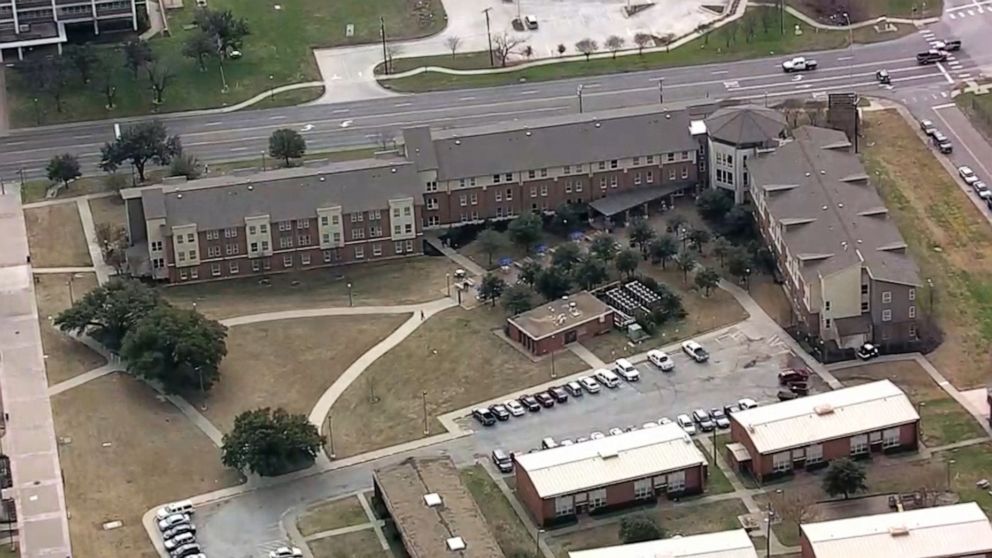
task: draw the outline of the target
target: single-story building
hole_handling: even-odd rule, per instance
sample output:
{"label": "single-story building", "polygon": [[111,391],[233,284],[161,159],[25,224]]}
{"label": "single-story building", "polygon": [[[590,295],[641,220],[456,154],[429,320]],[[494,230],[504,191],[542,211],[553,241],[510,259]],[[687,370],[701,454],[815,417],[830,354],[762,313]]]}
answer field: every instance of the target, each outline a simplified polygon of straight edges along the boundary
{"label": "single-story building", "polygon": [[894,451],[917,448],[919,415],[913,404],[903,392],[888,379],[738,412],[731,414],[731,443],[727,447],[727,459],[741,470],[749,473],[759,480],[772,476],[790,473],[795,469],[819,466],[839,457],[858,457],[874,451]]}
{"label": "single-story building", "polygon": [[409,458],[395,465],[377,469],[373,472],[374,500],[376,506],[388,515],[388,521],[394,525],[410,558],[436,558],[446,556],[462,558],[505,558],[474,499],[462,483],[454,463],[447,457],[430,458]]}
{"label": "single-story building", "polygon": [[568,344],[609,332],[613,325],[613,312],[612,308],[588,292],[583,291],[556,300],[509,318],[507,322],[506,332],[509,338],[521,344],[532,354],[539,356],[563,349]]}
{"label": "single-story building", "polygon": [[732,530],[681,537],[674,537],[665,539],[594,549],[570,552],[568,558],[759,558],[750,537],[744,529]]}
{"label": "single-story building", "polygon": [[702,492],[707,474],[707,461],[688,435],[674,423],[595,440],[514,456],[517,495],[539,525],[548,525],[602,508],[620,508],[642,501],[654,500],[659,495],[675,496]]}
{"label": "single-story building", "polygon": [[801,558],[850,558],[857,557],[890,558],[992,558],[992,525],[976,502],[927,508],[908,511],[850,518],[801,525]]}

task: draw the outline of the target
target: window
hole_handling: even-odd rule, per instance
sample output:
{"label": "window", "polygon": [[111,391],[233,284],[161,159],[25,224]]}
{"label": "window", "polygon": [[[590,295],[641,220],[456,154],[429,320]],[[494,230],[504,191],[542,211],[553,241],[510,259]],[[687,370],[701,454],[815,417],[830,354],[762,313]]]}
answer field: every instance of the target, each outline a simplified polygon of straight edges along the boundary
{"label": "window", "polygon": [[206,236],[205,234],[207,240],[215,240],[219,238],[219,231],[217,230],[211,230],[206,232]]}
{"label": "window", "polygon": [[198,270],[198,268],[194,268],[190,269],[190,278],[193,279],[198,279],[199,275]]}
{"label": "window", "polygon": [[[261,224],[259,229],[261,234],[268,234],[268,225],[266,224]],[[334,219],[334,224],[338,223],[336,215]]]}
{"label": "window", "polygon": [[[412,224],[408,223],[404,225],[404,230],[406,234],[409,234],[413,232],[413,228]],[[477,212],[473,212],[474,215],[477,215]]]}
{"label": "window", "polygon": [[476,185],[476,178],[470,178],[470,185],[471,187],[475,187]]}
{"label": "window", "polygon": [[917,327],[914,323],[909,326],[909,330],[908,334],[910,339],[915,340],[918,338],[918,334]]}
{"label": "window", "polygon": [[529,170],[528,173],[528,178],[532,179],[536,178],[536,171],[534,170]]}
{"label": "window", "polygon": [[505,194],[505,200],[508,201],[512,201],[513,198],[512,193],[512,189],[507,188]]}
{"label": "window", "polygon": [[826,311],[830,311],[831,308],[830,301],[825,301],[824,304],[824,310]]}
{"label": "window", "polygon": [[280,240],[280,248],[289,248],[293,246],[293,241],[292,237],[281,237]]}
{"label": "window", "polygon": [[573,188],[572,183],[573,185],[572,181],[567,181],[565,184],[565,193],[571,193]]}
{"label": "window", "polygon": [[331,218],[331,224],[335,226],[339,225],[340,221],[340,216],[338,215],[332,215]]}
{"label": "window", "polygon": [[632,163],[635,167],[636,166],[640,165],[640,157],[633,157]]}
{"label": "window", "polygon": [[[473,210],[471,213],[471,219],[474,220],[478,220],[479,218],[479,212]],[[411,225],[407,225],[408,227]]]}
{"label": "window", "polygon": [[908,292],[908,299],[913,302],[916,298],[916,292],[915,288],[910,288]]}
{"label": "window", "polygon": [[915,319],[916,317],[916,307],[914,306],[909,306],[908,309],[908,318],[911,319]]}
{"label": "window", "polygon": [[826,318],[824,323],[824,327],[827,329],[830,329],[831,327],[831,320],[830,318]]}
{"label": "window", "polygon": [[881,299],[882,303],[890,303],[892,298],[892,295],[891,291],[883,291],[881,295]]}
{"label": "window", "polygon": [[398,235],[401,234],[402,229],[401,225],[397,224],[398,225],[394,225],[394,235]]}
{"label": "window", "polygon": [[426,226],[438,226],[440,225],[440,221],[438,216],[434,215],[427,217],[427,221]]}
{"label": "window", "polygon": [[352,223],[353,222],[363,222],[364,218],[364,213],[362,212],[355,212],[351,214]]}
{"label": "window", "polygon": [[[193,233],[187,233],[186,238],[187,236],[187,242],[190,243],[194,243],[195,241],[195,234]],[[216,232],[215,230],[215,234],[216,236]]]}
{"label": "window", "polygon": [[566,516],[574,514],[574,497],[570,495],[568,496],[560,496],[555,499],[555,514],[557,517]]}
{"label": "window", "polygon": [[673,153],[666,153],[665,156],[665,161],[668,162],[673,162],[675,159],[675,154]]}
{"label": "window", "polygon": [[328,263],[332,261],[332,251],[330,250],[324,250],[322,253],[324,263]]}
{"label": "window", "polygon": [[321,216],[320,219],[320,224],[325,227],[329,224],[327,216]]}
{"label": "window", "polygon": [[786,451],[773,454],[773,466],[772,468],[773,472],[785,472],[792,469],[791,451]]}
{"label": "window", "polygon": [[231,261],[230,263],[229,261],[229,273],[233,275],[234,274],[238,274],[239,272],[239,262],[235,261]]}
{"label": "window", "polygon": [[512,173],[505,173],[504,176],[505,181],[508,182],[512,181]]}
{"label": "window", "polygon": [[308,235],[300,235],[298,238],[298,245],[301,246],[305,246],[310,244],[311,242],[311,236],[307,234]]}
{"label": "window", "polygon": [[405,206],[403,209],[403,215],[407,217],[409,217],[411,214],[411,207],[409,206]]}
{"label": "window", "polygon": [[382,236],[382,227],[378,224],[374,225],[369,225],[369,237],[377,237]]}
{"label": "window", "polygon": [[530,197],[533,198],[537,197],[537,188],[535,187],[531,187],[530,190]]}
{"label": "window", "polygon": [[884,309],[881,314],[881,318],[883,322],[887,322],[891,321],[892,315],[892,313],[890,309]]}
{"label": "window", "polygon": [[605,170],[606,166],[604,165],[606,165],[605,161],[599,161],[598,164],[598,169],[601,170]]}
{"label": "window", "polygon": [[646,176],[646,183],[650,184],[653,183],[653,172],[651,171],[647,171]]}
{"label": "window", "polygon": [[565,165],[563,168],[563,174],[570,174],[571,172],[571,166],[569,165]]}
{"label": "window", "polygon": [[263,252],[265,252],[269,250],[269,241],[263,240],[261,244],[261,248]]}
{"label": "window", "polygon": [[685,471],[679,471],[668,474],[668,492],[678,492],[684,490],[686,485],[685,480]]}
{"label": "window", "polygon": [[543,178],[548,176],[548,169],[545,168],[540,170],[540,176]]}
{"label": "window", "polygon": [[850,455],[858,455],[868,453],[868,444],[867,435],[857,435],[850,438]]}
{"label": "window", "polygon": [[394,208],[392,214],[394,218],[399,218],[400,216],[400,212],[399,208]]}
{"label": "window", "polygon": [[301,254],[300,255],[301,265],[310,265],[311,261],[311,255],[308,253],[303,253]]}
{"label": "window", "polygon": [[540,188],[540,192],[542,197],[546,197],[548,194],[548,186],[543,184]]}
{"label": "window", "polygon": [[292,267],[293,263],[293,256],[288,254],[283,256],[283,266],[286,267]]}
{"label": "window", "polygon": [[257,227],[254,225],[250,225],[248,229],[248,234],[251,235],[255,235]]}
{"label": "window", "polygon": [[368,211],[369,215],[368,217],[370,221],[377,220],[381,220],[381,210],[376,209],[378,210],[372,210]]}
{"label": "window", "polygon": [[225,238],[237,238],[238,234],[238,229],[236,228],[228,228],[226,229],[225,230]]}
{"label": "window", "polygon": [[463,207],[467,206],[467,197],[465,194],[461,194],[460,196],[459,194],[459,206]]}
{"label": "window", "polygon": [[209,258],[218,257],[221,255],[221,250],[220,246],[208,246],[208,256]]}
{"label": "window", "polygon": [[610,177],[610,188],[617,188],[618,184],[618,180],[616,175]]}
{"label": "window", "polygon": [[239,244],[227,244],[225,247],[225,251],[226,255],[235,255],[239,253]]}
{"label": "window", "polygon": [[358,246],[354,247],[354,258],[357,259],[363,259],[365,255],[364,252],[364,246]]}
{"label": "window", "polygon": [[641,479],[634,482],[634,497],[638,500],[651,498],[653,495],[653,489],[651,479]]}
{"label": "window", "polygon": [[212,264],[211,265],[211,275],[215,277],[221,275],[221,265],[218,263],[214,263]]}
{"label": "window", "polygon": [[583,186],[582,184],[582,180],[576,180],[575,183],[575,192],[577,193],[582,192]]}
{"label": "window", "polygon": [[374,243],[372,246],[372,255],[373,257],[377,257],[382,255],[382,251],[381,244],[379,243]]}
{"label": "window", "polygon": [[669,180],[675,180],[676,178],[676,170],[674,169],[670,169],[669,172]]}
{"label": "window", "polygon": [[405,243],[405,251],[408,253],[413,252],[413,241],[409,240],[408,239]]}
{"label": "window", "polygon": [[496,202],[501,202],[502,200],[502,193],[500,190],[496,190],[494,194],[494,198]]}
{"label": "window", "polygon": [[499,184],[501,181],[501,175],[497,174],[494,174],[493,177],[493,183],[495,184]]}
{"label": "window", "polygon": [[404,243],[401,241],[394,243],[394,253],[397,254],[402,254],[403,252]]}
{"label": "window", "polygon": [[646,163],[649,164],[653,164],[654,162],[654,155],[647,155],[646,158]]}
{"label": "window", "polygon": [[478,197],[477,193],[474,193],[474,192],[470,194],[470,204],[473,205],[477,205],[478,203]]}
{"label": "window", "polygon": [[431,197],[426,199],[426,209],[431,210],[435,210],[439,208],[439,204],[436,198]]}
{"label": "window", "polygon": [[352,234],[352,240],[357,240],[365,238],[365,228],[355,228],[351,230]]}
{"label": "window", "polygon": [[602,507],[606,505],[606,489],[597,489],[589,492],[588,495],[588,507],[589,511]]}
{"label": "window", "polygon": [[897,427],[883,430],[882,435],[882,447],[886,449],[900,446],[900,428]]}
{"label": "window", "polygon": [[686,166],[682,168],[681,174],[681,178],[684,179],[688,179],[689,175],[689,168],[690,167]]}
{"label": "window", "polygon": [[180,268],[179,273],[180,280],[187,280],[188,278],[187,272],[185,269],[181,269]]}
{"label": "window", "polygon": [[271,263],[270,259],[267,258],[262,261],[262,266],[264,271],[267,271],[271,269]]}
{"label": "window", "polygon": [[154,251],[161,251],[163,247],[162,241],[152,241],[151,244],[151,250]]}
{"label": "window", "polygon": [[602,190],[606,190],[607,188],[607,181],[606,177],[600,177],[600,189]]}
{"label": "window", "polygon": [[163,258],[156,258],[152,260],[153,268],[153,269],[157,269],[164,268],[165,266],[165,262]]}
{"label": "window", "polygon": [[807,447],[806,454],[806,461],[807,465],[812,464],[819,463],[823,461],[823,452],[822,445],[818,444],[814,444]]}
{"label": "window", "polygon": [[190,250],[188,253],[188,258],[191,260],[196,260],[197,258],[196,251],[194,250]]}
{"label": "window", "polygon": [[260,271],[261,265],[259,260],[258,259],[254,259],[252,260],[251,261],[251,267],[253,272],[257,272]]}
{"label": "window", "polygon": [[[283,221],[279,222],[279,230],[282,231],[286,231],[291,230],[292,225],[290,221]],[[353,222],[354,220],[354,215],[352,218]]]}
{"label": "window", "polygon": [[505,216],[504,209],[502,206],[497,206],[496,209],[496,216],[497,218],[501,218]]}
{"label": "window", "polygon": [[642,173],[638,172],[634,174],[633,183],[635,185],[640,185],[641,183],[641,174]]}
{"label": "window", "polygon": [[610,163],[610,168],[613,169],[617,169],[618,167],[618,160],[611,160]]}
{"label": "window", "polygon": [[179,252],[178,255],[178,261],[183,262],[185,261],[186,257],[186,253],[184,252]]}
{"label": "window", "polygon": [[437,181],[427,181],[426,186],[426,191],[431,192],[436,192],[438,189],[438,185]]}

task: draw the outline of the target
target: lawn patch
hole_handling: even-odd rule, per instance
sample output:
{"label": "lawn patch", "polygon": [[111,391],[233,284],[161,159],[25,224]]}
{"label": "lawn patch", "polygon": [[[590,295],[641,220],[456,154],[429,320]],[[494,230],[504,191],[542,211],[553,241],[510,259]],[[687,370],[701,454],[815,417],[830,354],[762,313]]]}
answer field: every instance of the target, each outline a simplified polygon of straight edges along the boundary
{"label": "lawn patch", "polygon": [[44,350],[46,371],[49,385],[53,385],[104,365],[106,361],[102,356],[58,329],[52,324],[52,319],[62,311],[70,307],[70,280],[73,297],[77,300],[97,286],[96,274],[88,273],[75,274],[40,274],[35,276],[35,290],[42,344]]}
{"label": "lawn patch", "polygon": [[[853,2],[845,5],[850,12],[851,22],[858,22],[869,21],[885,16],[892,18],[921,18],[938,17],[942,14],[943,1],[939,0],[924,1],[916,0],[873,0],[866,2]],[[839,5],[832,0],[787,0],[788,4],[809,16],[826,21],[832,16],[839,14]],[[846,20],[841,16],[839,20],[834,19],[833,24],[844,24]]]}
{"label": "lawn patch", "polygon": [[526,554],[534,551],[535,545],[534,534],[528,530],[507,499],[482,465],[474,465],[461,470],[460,477],[479,507],[489,527],[505,556],[513,556],[519,553]]}
{"label": "lawn patch", "polygon": [[364,524],[370,521],[357,497],[351,496],[345,498],[322,502],[311,506],[297,518],[297,524],[300,531],[305,537],[318,533],[346,527]]}
{"label": "lawn patch", "polygon": [[987,141],[992,141],[992,95],[987,94],[983,95],[977,95],[973,93],[964,93],[957,96],[954,100],[958,107],[967,115],[978,130],[980,131]]}
{"label": "lawn patch", "polygon": [[992,495],[989,490],[980,488],[975,484],[981,480],[992,480],[992,444],[985,443],[940,453],[945,463],[953,460],[950,466],[951,485],[962,501],[976,501],[987,514],[992,514]]}
{"label": "lawn patch", "polygon": [[[234,485],[240,482],[239,475],[221,465],[219,450],[171,404],[160,399],[150,387],[127,375],[113,374],[82,385],[51,398],[56,433],[60,440],[72,440],[60,445],[60,457],[64,472],[66,503],[72,518],[69,523],[74,553],[80,556],[123,556],[149,558],[157,556],[141,523],[141,515],[154,505]],[[113,530],[102,530],[101,524],[120,519],[124,526]]]}
{"label": "lawn patch", "polygon": [[26,209],[24,211],[31,262],[34,267],[80,267],[92,265],[85,237],[76,204],[66,203]]}
{"label": "lawn patch", "polygon": [[[712,495],[726,493],[734,491],[733,487],[721,468],[713,461],[713,453],[712,446],[708,448],[698,438],[694,442],[699,450],[705,457],[707,461],[707,477],[705,485],[705,495]],[[717,448],[723,448],[727,442],[721,443],[721,439],[717,437]],[[712,442],[712,436],[707,436],[709,442]]]}
{"label": "lawn patch", "polygon": [[[424,421],[422,391],[427,391],[427,407],[429,418],[550,380],[551,364],[548,360],[534,362],[492,332],[505,324],[505,316],[501,309],[486,306],[467,311],[461,308],[448,309],[431,318],[406,339],[366,369],[361,378],[347,389],[333,406],[335,451],[340,458],[423,437]],[[563,352],[556,357],[556,373],[563,376],[583,370],[587,366],[571,353]],[[370,404],[370,381],[379,400]],[[435,422],[430,426],[431,434],[441,433],[441,427]]]}
{"label": "lawn patch", "polygon": [[382,550],[378,538],[372,529],[367,529],[312,541],[307,543],[314,558],[391,558],[394,556],[388,551]]}

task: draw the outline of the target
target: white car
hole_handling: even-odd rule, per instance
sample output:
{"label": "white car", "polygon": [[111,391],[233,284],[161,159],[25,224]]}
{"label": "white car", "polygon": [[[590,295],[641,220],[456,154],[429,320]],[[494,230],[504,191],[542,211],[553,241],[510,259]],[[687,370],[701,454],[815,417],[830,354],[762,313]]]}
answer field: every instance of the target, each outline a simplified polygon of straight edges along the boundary
{"label": "white car", "polygon": [[580,378],[579,382],[585,390],[592,394],[597,394],[600,390],[600,384],[596,380],[596,379],[590,376],[585,376],[587,377]]}
{"label": "white car", "polygon": [[671,424],[672,420],[666,417],[663,417],[657,421],[658,426],[664,425]]}
{"label": "white car", "polygon": [[590,434],[590,438],[591,440],[595,440],[602,439],[606,437],[606,435],[601,432],[595,431]]}
{"label": "white car", "polygon": [[188,514],[193,514],[193,506],[191,500],[184,500],[167,504],[161,508],[156,513],[156,519],[160,521],[171,515],[187,513]]}
{"label": "white car", "polygon": [[700,344],[693,340],[689,340],[682,342],[681,346],[684,352],[694,360],[697,362],[705,362],[709,357],[708,353]]}
{"label": "white car", "polygon": [[562,446],[567,446],[574,445],[574,440],[569,439],[565,439],[561,441],[559,445]]}
{"label": "white car", "polygon": [[973,183],[972,187],[976,193],[981,199],[986,200],[992,197],[992,192],[984,182],[979,180]]}
{"label": "white car", "polygon": [[647,354],[648,360],[662,371],[670,371],[674,369],[675,363],[669,355],[663,351],[659,350],[650,350]]}
{"label": "white car", "polygon": [[631,363],[625,359],[621,358],[616,360],[613,367],[614,372],[629,382],[639,381],[640,378],[639,373],[635,367]]}
{"label": "white car", "polygon": [[616,427],[609,429],[609,435],[612,436],[620,435],[624,433],[622,429],[617,427]]}
{"label": "white car", "polygon": [[190,523],[190,516],[187,514],[173,514],[159,521],[158,525],[161,531],[165,531],[183,523]]}
{"label": "white car", "polygon": [[738,401],[738,406],[740,410],[745,410],[755,408],[758,406],[757,402],[754,400],[749,398],[745,398]]}
{"label": "white car", "polygon": [[796,57],[782,63],[782,70],[787,73],[791,72],[808,71],[815,70],[817,67],[817,61],[812,59],[808,59],[804,57]]}
{"label": "white car", "polygon": [[677,416],[676,421],[681,428],[689,435],[693,435],[696,433],[696,429],[695,425],[690,417],[686,414],[681,414]]}
{"label": "white car", "polygon": [[303,558],[303,553],[299,548],[293,547],[285,547],[281,547],[269,552],[269,558]]}
{"label": "white car", "polygon": [[170,551],[186,544],[190,544],[196,542],[196,537],[192,533],[183,533],[171,539],[165,541],[164,544],[165,548]]}
{"label": "white car", "polygon": [[654,422],[647,422],[642,425],[643,430],[644,429],[656,428],[660,425]]}
{"label": "white car", "polygon": [[962,166],[958,168],[958,172],[960,176],[966,184],[970,186],[979,181],[978,177],[970,167]]}
{"label": "white car", "polygon": [[511,415],[516,416],[523,416],[526,412],[522,405],[516,400],[508,400],[502,403],[510,413]]}

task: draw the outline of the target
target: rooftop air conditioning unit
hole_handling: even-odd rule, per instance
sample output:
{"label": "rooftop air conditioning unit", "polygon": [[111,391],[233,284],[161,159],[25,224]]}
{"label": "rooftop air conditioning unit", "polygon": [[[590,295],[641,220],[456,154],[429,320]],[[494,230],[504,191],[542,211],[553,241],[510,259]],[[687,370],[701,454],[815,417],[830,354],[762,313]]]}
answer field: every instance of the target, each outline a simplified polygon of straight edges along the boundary
{"label": "rooftop air conditioning unit", "polygon": [[461,537],[456,536],[446,540],[446,545],[450,551],[460,551],[465,549],[466,545],[464,541]]}
{"label": "rooftop air conditioning unit", "polygon": [[831,414],[834,412],[833,406],[828,404],[818,405],[818,406],[814,407],[814,411],[816,414],[821,416]]}
{"label": "rooftop air conditioning unit", "polygon": [[439,494],[435,493],[427,493],[424,497],[425,504],[429,507],[436,507],[442,505],[442,499]]}
{"label": "rooftop air conditioning unit", "polygon": [[894,537],[898,537],[905,536],[909,535],[910,533],[908,528],[904,526],[889,527],[889,532],[890,536]]}

